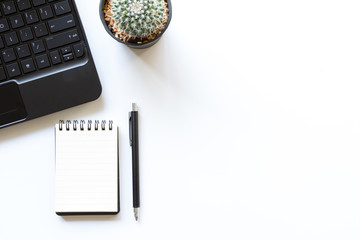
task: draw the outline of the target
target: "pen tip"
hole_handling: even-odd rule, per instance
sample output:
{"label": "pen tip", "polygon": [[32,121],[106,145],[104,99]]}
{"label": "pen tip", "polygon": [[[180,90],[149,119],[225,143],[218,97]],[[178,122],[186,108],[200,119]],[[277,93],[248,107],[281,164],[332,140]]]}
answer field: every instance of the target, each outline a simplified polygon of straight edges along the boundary
{"label": "pen tip", "polygon": [[136,221],[138,221],[139,217],[139,208],[134,208],[134,216]]}

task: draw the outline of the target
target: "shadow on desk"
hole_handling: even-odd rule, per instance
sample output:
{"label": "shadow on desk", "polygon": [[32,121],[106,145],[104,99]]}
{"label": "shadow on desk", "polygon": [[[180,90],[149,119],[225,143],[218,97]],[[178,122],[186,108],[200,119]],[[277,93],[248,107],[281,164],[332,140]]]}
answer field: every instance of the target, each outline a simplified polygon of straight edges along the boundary
{"label": "shadow on desk", "polygon": [[[176,50],[184,46],[179,46],[178,40],[174,39],[175,35],[164,35],[159,41],[159,42],[149,48],[141,49],[128,48],[129,58],[134,58],[141,59],[144,65],[156,72],[162,75],[168,75],[168,77],[173,75],[173,71],[177,64],[177,58],[176,60],[177,54]],[[166,77],[162,79],[170,79]]]}
{"label": "shadow on desk", "polygon": [[92,102],[87,103],[58,112],[35,119],[25,122],[14,125],[6,128],[0,129],[0,142],[5,141],[29,134],[44,129],[54,126],[60,120],[88,119],[85,117],[93,113],[100,111],[104,105],[102,96],[100,98]]}
{"label": "shadow on desk", "polygon": [[85,215],[71,216],[62,216],[61,218],[65,220],[67,222],[72,222],[89,221],[110,221],[119,220],[120,216],[119,214],[117,215],[89,215],[83,216]]}

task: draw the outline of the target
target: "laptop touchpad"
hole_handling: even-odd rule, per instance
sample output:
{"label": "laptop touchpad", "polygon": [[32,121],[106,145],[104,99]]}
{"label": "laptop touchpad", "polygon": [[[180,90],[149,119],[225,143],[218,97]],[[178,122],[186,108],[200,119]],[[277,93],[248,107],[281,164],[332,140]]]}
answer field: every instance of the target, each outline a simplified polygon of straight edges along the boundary
{"label": "laptop touchpad", "polygon": [[19,90],[18,85],[14,82],[9,82],[0,86],[0,127],[1,127],[6,124],[13,123],[25,119],[27,115]]}

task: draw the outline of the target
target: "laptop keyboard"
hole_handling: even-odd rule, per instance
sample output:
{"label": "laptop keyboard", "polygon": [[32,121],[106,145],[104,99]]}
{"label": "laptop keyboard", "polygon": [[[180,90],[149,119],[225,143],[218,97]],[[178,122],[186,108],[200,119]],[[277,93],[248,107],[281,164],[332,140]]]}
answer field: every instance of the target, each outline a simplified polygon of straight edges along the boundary
{"label": "laptop keyboard", "polygon": [[0,2],[0,83],[12,79],[17,79],[30,74],[63,65],[79,60],[85,56],[85,49],[76,22],[74,10],[68,0],[9,0]]}

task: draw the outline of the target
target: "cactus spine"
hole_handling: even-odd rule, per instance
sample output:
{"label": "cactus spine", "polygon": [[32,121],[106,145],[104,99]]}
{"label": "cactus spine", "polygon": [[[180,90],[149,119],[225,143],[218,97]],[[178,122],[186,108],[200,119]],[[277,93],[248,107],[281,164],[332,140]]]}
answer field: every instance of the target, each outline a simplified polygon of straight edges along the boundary
{"label": "cactus spine", "polygon": [[109,0],[107,9],[105,5],[105,19],[108,20],[109,26],[115,36],[124,41],[135,41],[139,43],[142,43],[153,40],[164,29],[168,19],[169,10],[168,9],[166,0]]}

